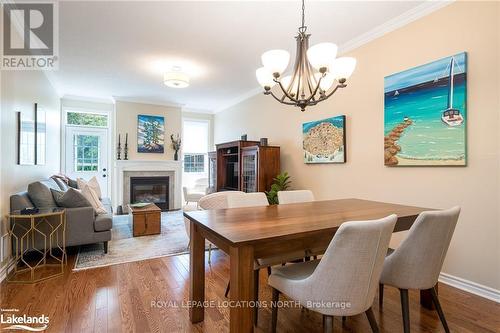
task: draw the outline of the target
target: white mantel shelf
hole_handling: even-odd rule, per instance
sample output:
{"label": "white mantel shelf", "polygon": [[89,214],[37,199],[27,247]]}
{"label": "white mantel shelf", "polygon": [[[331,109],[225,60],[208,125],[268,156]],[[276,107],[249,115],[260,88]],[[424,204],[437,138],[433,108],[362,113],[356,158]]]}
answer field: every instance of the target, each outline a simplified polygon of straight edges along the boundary
{"label": "white mantel shelf", "polygon": [[166,160],[116,160],[114,164],[115,185],[113,190],[115,195],[113,195],[114,200],[113,205],[116,207],[123,204],[123,200],[124,176],[124,172],[129,171],[158,171],[156,172],[166,171],[173,172],[175,180],[174,183],[174,205],[173,209],[182,209],[182,180],[182,161]]}

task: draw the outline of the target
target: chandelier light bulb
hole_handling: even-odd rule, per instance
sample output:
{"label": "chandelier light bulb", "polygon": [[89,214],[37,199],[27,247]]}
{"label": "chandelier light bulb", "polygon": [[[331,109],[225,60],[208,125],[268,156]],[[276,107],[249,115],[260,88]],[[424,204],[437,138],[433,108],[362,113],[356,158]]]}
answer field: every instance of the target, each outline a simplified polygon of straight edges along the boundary
{"label": "chandelier light bulb", "polygon": [[274,80],[273,76],[269,70],[264,67],[262,67],[256,70],[256,76],[257,80],[262,87],[267,88],[265,87],[272,88],[276,83]]}
{"label": "chandelier light bulb", "polygon": [[320,89],[324,91],[326,91],[330,89],[333,85],[335,80],[335,78],[331,73],[327,73],[321,80],[320,85]]}
{"label": "chandelier light bulb", "polygon": [[282,50],[276,49],[278,50],[271,50],[266,52],[262,54],[261,58],[263,66],[272,74],[278,73],[280,75],[285,71],[288,65],[290,58],[290,54],[286,50]]}
{"label": "chandelier light bulb", "polygon": [[332,65],[331,72],[332,76],[336,79],[340,81],[341,80],[350,78],[356,66],[357,62],[355,58],[349,57],[336,58]]}
{"label": "chandelier light bulb", "polygon": [[326,72],[329,68],[332,62],[336,58],[338,48],[336,44],[332,43],[320,43],[310,47],[307,51],[307,56],[310,64],[317,70],[321,72]]}

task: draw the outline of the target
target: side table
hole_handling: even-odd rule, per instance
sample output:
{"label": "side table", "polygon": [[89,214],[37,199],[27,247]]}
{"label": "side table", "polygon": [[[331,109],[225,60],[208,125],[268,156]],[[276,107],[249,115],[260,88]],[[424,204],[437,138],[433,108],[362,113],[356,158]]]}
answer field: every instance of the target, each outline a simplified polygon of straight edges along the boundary
{"label": "side table", "polygon": [[40,209],[36,214],[23,214],[19,211],[14,211],[9,214],[10,223],[9,234],[10,235],[14,260],[8,269],[9,273],[7,277],[8,282],[19,283],[33,283],[63,275],[65,266],[67,262],[66,247],[66,217],[64,208],[51,208],[49,209]]}

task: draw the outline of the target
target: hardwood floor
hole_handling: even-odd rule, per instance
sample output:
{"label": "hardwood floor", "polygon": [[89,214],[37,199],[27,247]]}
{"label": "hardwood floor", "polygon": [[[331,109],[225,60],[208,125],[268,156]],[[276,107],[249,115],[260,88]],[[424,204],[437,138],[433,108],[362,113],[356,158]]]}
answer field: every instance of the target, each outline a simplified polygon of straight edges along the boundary
{"label": "hardwood floor", "polygon": [[[148,260],[71,273],[75,258],[71,255],[65,276],[33,285],[17,285],[4,282],[0,285],[0,308],[18,308],[19,314],[36,315],[46,314],[50,320],[48,332],[227,332],[229,311],[224,307],[211,307],[206,310],[205,322],[191,326],[189,321],[188,310],[185,306],[188,298],[189,255],[183,255]],[[442,284],[439,289],[441,303],[449,324],[451,332],[500,332],[500,305]],[[211,266],[206,265],[206,297],[207,301],[222,302],[228,300],[223,296],[229,275],[229,258],[221,251],[213,251]],[[278,321],[278,332],[322,332],[322,317],[316,313],[295,308],[288,308],[279,310]],[[374,303],[374,313],[382,332],[402,332],[402,324],[399,291],[386,286],[383,311],[379,309],[377,299]],[[412,332],[443,332],[437,313],[420,307],[418,293],[414,291],[410,293],[411,323]],[[343,327],[340,317],[334,320],[335,332],[370,332],[369,324],[364,315],[348,318]],[[256,332],[270,332],[271,314],[269,307],[259,310],[259,322]],[[271,290],[266,284],[267,274],[265,270],[260,271],[260,301],[271,301]]]}

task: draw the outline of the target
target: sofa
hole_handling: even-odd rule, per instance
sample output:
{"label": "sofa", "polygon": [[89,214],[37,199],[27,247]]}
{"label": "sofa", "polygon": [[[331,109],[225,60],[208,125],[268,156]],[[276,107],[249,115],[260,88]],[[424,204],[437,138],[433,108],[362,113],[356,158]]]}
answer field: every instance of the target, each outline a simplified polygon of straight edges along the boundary
{"label": "sofa", "polygon": [[[109,198],[102,198],[101,201],[106,209],[108,214],[96,215],[95,210],[91,207],[66,208],[66,246],[74,246],[104,242],[104,252],[107,253],[108,249],[108,241],[111,240],[112,219],[113,215],[111,202]],[[53,208],[57,206],[52,197],[51,188],[59,191],[64,190],[54,179],[50,178],[29,184],[28,191],[20,192],[10,196],[10,208],[11,212],[31,207],[44,208]],[[37,199],[40,204],[40,196],[44,202],[37,207],[30,196],[30,192],[32,196],[35,190],[37,194]],[[39,248],[43,247],[43,239],[37,238],[35,241],[35,247]]]}

